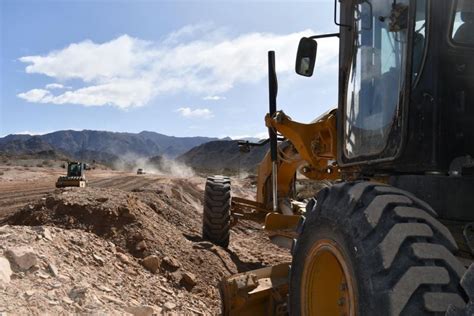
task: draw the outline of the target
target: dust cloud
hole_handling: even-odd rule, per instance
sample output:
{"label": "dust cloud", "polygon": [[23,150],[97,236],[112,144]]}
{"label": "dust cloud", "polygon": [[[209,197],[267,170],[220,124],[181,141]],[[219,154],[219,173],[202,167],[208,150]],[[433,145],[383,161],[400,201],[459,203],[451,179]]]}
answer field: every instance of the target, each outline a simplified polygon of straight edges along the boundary
{"label": "dust cloud", "polygon": [[158,156],[150,158],[142,157],[129,153],[127,153],[121,157],[121,159],[113,163],[113,168],[117,170],[135,172],[139,169],[143,169],[146,174],[168,175],[180,178],[195,177],[195,171],[189,166],[183,163],[167,157]]}

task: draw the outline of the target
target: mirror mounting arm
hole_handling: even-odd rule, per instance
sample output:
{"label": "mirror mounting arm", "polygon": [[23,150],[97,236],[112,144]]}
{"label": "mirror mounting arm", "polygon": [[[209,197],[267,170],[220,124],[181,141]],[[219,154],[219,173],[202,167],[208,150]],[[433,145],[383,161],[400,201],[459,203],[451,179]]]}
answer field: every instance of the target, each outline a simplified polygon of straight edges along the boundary
{"label": "mirror mounting arm", "polygon": [[308,38],[314,39],[325,38],[336,37],[340,37],[340,33],[327,33],[329,34],[324,34],[311,36]]}

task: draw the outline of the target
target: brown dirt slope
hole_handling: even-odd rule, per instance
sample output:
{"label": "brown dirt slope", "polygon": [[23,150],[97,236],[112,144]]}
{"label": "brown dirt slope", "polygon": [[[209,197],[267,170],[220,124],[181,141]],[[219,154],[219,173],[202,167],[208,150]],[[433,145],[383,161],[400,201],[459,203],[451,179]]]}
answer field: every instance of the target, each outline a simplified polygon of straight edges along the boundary
{"label": "brown dirt slope", "polygon": [[[289,260],[288,252],[270,243],[257,224],[248,222],[241,222],[232,231],[230,248],[225,250],[201,239],[201,217],[203,180],[170,178],[157,181],[147,187],[129,192],[116,189],[96,188],[69,188],[55,191],[36,204],[26,207],[8,219],[8,224],[33,226],[48,225],[70,230],[75,229],[92,233],[112,243],[118,251],[128,253],[134,262],[141,263],[143,259],[151,255],[157,256],[161,265],[156,273],[165,279],[176,293],[191,294],[194,299],[204,303],[190,306],[207,314],[219,313],[220,301],[217,284],[224,277],[235,273]],[[190,272],[195,275],[197,283],[194,287],[183,287],[183,275]],[[165,299],[160,299],[160,294],[150,291],[147,297],[159,306],[164,303]],[[175,310],[190,313],[179,301]],[[140,273],[154,275],[143,268]],[[126,295],[123,290],[116,294],[120,296]],[[126,290],[133,291],[133,289],[124,285]],[[153,285],[144,284],[145,287]]]}

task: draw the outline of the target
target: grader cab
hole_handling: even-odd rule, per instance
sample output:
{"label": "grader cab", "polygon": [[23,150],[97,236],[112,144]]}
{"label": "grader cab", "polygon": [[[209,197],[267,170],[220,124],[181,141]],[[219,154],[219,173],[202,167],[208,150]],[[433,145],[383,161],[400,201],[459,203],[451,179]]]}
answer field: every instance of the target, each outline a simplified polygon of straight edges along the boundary
{"label": "grader cab", "polygon": [[[270,109],[264,120],[269,130],[270,151],[259,166],[256,200],[248,200],[231,196],[230,178],[219,176],[209,177],[206,184],[203,220],[203,237],[223,247],[229,246],[229,229],[240,220],[259,220],[270,237],[291,248],[292,262],[235,275],[223,280],[222,285],[223,315],[473,315],[474,267],[470,266],[474,251],[474,126],[474,2],[469,0],[343,0],[335,3],[334,21],[339,27],[339,33],[310,36],[300,40],[295,69],[299,75],[311,76],[316,63],[317,39],[339,37],[339,90],[337,107],[308,124],[294,122],[282,111],[276,108],[277,84],[273,52],[269,52],[269,85]],[[332,184],[321,190],[303,208],[300,201],[294,201],[296,175],[317,181],[330,179]],[[261,144],[242,143],[244,151]]]}

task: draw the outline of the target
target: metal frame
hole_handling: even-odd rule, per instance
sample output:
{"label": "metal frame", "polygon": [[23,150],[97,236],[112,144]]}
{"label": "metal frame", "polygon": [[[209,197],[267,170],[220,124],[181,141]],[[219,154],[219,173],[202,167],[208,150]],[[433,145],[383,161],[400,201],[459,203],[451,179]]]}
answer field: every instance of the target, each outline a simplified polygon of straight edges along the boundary
{"label": "metal frame", "polygon": [[[425,69],[426,61],[428,53],[428,48],[430,43],[431,31],[431,2],[430,0],[426,0],[426,15],[425,17],[426,23],[425,27],[426,31],[425,45],[423,53],[422,61],[420,65],[420,69],[414,83],[412,81],[411,87],[412,89],[416,88]],[[415,0],[415,10],[417,4],[419,0]],[[411,59],[413,59],[413,52],[412,54]],[[413,73],[413,68],[412,71]]]}

